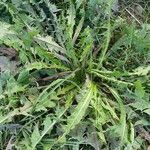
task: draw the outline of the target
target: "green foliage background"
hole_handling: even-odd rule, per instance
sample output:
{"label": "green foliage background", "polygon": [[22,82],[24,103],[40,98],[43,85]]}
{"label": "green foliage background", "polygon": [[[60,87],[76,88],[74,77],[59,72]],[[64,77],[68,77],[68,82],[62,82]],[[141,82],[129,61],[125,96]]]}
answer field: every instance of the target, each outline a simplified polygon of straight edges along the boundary
{"label": "green foliage background", "polygon": [[[0,67],[1,71],[0,78],[0,149],[35,150],[48,150],[52,149],[77,150],[83,149],[84,150],[116,150],[120,149],[129,150],[146,150],[150,142],[150,81],[150,45],[149,2],[145,1],[137,1],[133,3],[132,1],[102,0],[31,0],[0,0]],[[15,51],[15,58],[9,57],[7,52],[3,50],[8,48]]]}

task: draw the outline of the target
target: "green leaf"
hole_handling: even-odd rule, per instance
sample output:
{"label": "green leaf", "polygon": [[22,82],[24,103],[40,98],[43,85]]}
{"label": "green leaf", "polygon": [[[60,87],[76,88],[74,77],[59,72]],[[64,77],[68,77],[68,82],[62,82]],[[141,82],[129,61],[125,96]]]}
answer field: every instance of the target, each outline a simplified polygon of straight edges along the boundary
{"label": "green leaf", "polygon": [[37,123],[36,126],[35,126],[33,131],[31,135],[31,143],[33,148],[35,148],[36,144],[40,137],[40,134],[39,129]]}
{"label": "green leaf", "polygon": [[72,113],[67,119],[67,124],[64,128],[64,132],[62,136],[58,138],[58,140],[53,144],[59,143],[57,142],[62,142],[62,141],[69,132],[73,129],[74,129],[77,124],[81,121],[84,116],[89,105],[93,95],[94,86],[95,87],[91,81],[87,80],[86,86],[85,84],[86,90],[84,87],[84,91],[81,91],[81,94],[78,104]]}
{"label": "green leaf", "polygon": [[46,91],[45,93],[41,98],[41,99],[37,105],[36,106],[35,111],[37,111],[37,112],[42,110],[47,111],[47,108],[52,108],[56,106],[55,101],[54,103],[49,95],[49,97],[47,96],[48,94]]}
{"label": "green leaf", "polygon": [[46,135],[44,134],[47,133],[49,129],[49,127],[52,123],[51,117],[47,116],[43,123],[44,127],[44,130],[42,131],[42,135]]}
{"label": "green leaf", "polygon": [[123,81],[119,80],[114,77],[109,76],[111,77],[104,75],[103,75],[95,70],[93,70],[90,72],[98,76],[99,77],[103,78],[102,79],[110,81],[115,83],[119,85],[126,85],[133,86],[134,84],[130,82]]}
{"label": "green leaf", "polygon": [[34,63],[29,63],[25,65],[26,70],[28,71],[35,70],[33,69],[39,70],[45,68],[49,68],[47,64],[42,62],[32,62]]}
{"label": "green leaf", "polygon": [[5,37],[9,35],[13,35],[16,33],[10,29],[11,25],[4,22],[1,22],[0,20],[0,28],[1,26],[0,31],[1,34],[0,35],[0,40],[1,40]]}
{"label": "green leaf", "polygon": [[134,125],[130,122],[129,121],[130,125],[130,142],[133,143],[134,141],[134,140],[135,134],[134,136],[135,132],[134,129]]}
{"label": "green leaf", "polygon": [[97,133],[100,139],[105,143],[107,143],[106,140],[105,136],[103,132],[99,132]]}
{"label": "green leaf", "polygon": [[23,86],[16,81],[12,78],[10,78],[8,82],[7,80],[7,84],[5,94],[6,94],[10,96],[14,94],[15,93],[21,92],[25,91],[25,90],[27,86],[28,85],[23,85]]}
{"label": "green leaf", "polygon": [[78,9],[85,0],[76,0],[76,9]]}
{"label": "green leaf", "polygon": [[22,71],[21,71],[18,77],[17,81],[20,83],[28,83],[29,81],[29,72],[25,70],[24,70]]}
{"label": "green leaf", "polygon": [[19,113],[18,109],[14,109],[16,110],[11,111],[7,114],[3,115],[0,114],[0,124],[6,121],[7,120],[11,119],[16,115]]}
{"label": "green leaf", "polygon": [[88,27],[87,27],[82,34],[80,38],[81,38],[81,43],[82,47],[81,45],[82,53],[81,51],[80,61],[82,61],[88,59],[88,57],[91,53],[91,52],[93,45],[93,38],[91,34],[91,29]]}
{"label": "green leaf", "polygon": [[[74,71],[64,79],[58,79],[54,81],[49,85],[48,85],[46,89],[44,89],[37,99],[35,105],[40,101],[45,99],[49,96],[59,87],[66,81],[70,78],[74,76],[76,71],[78,70],[76,70]],[[44,96],[45,94],[48,90],[50,90],[48,94],[45,95],[47,96]],[[44,97],[42,100],[43,95]]]}
{"label": "green leaf", "polygon": [[33,146],[33,150],[34,150],[36,146],[48,132],[49,131],[50,131],[57,122],[63,115],[66,111],[67,109],[64,110],[64,111],[60,113],[56,120],[51,121],[51,119],[48,115],[48,118],[47,116],[43,123],[44,127],[44,131],[43,129],[41,136],[39,136],[39,137],[35,142]]}
{"label": "green leaf", "polygon": [[123,143],[124,145],[124,140],[126,133],[126,113],[124,105],[122,101],[122,100],[119,95],[116,91],[117,90],[115,90],[112,88],[108,87],[111,92],[117,101],[120,107],[120,122],[118,126],[116,126],[116,130],[118,134],[119,134],[121,139],[120,143],[121,147]]}
{"label": "green leaf", "polygon": [[142,84],[140,80],[137,80],[135,83],[135,95],[140,98],[142,99],[144,97],[145,93],[144,86],[143,88]]}
{"label": "green leaf", "polygon": [[53,51],[64,53],[66,52],[66,50],[60,46],[55,42],[51,36],[48,36],[44,37],[39,35],[35,37],[34,37],[37,42],[41,42],[42,43],[47,44],[48,47],[50,51],[55,50]]}
{"label": "green leaf", "polygon": [[74,45],[79,35],[83,25],[84,21],[84,17],[82,17],[76,29],[74,34],[73,38],[72,42],[73,40],[73,45]]}
{"label": "green leaf", "polygon": [[113,107],[111,107],[109,103],[107,101],[107,99],[105,100],[106,104],[103,102],[101,103],[103,107],[104,108],[109,111],[109,112],[112,116],[114,119],[118,120],[119,119],[116,113],[115,114],[115,109],[114,111]]}
{"label": "green leaf", "polygon": [[150,71],[150,66],[144,67],[145,66],[141,66],[132,71],[135,72],[132,74],[139,75],[140,77],[140,75],[144,76],[148,74]]}
{"label": "green leaf", "polygon": [[129,105],[133,107],[137,109],[136,110],[144,111],[142,110],[150,108],[149,102],[142,100],[144,101],[138,101],[134,103],[132,103]]}
{"label": "green leaf", "polygon": [[106,53],[109,47],[109,45],[111,38],[111,31],[112,33],[111,28],[112,24],[111,26],[111,22],[110,19],[111,21],[111,16],[112,10],[113,0],[109,0],[107,6],[105,10],[108,15],[107,17],[108,17],[106,28],[108,30],[104,32],[106,33],[104,34],[105,38],[101,53],[100,57],[99,58],[98,70],[101,66],[102,68],[103,62],[105,58]]}
{"label": "green leaf", "polygon": [[150,107],[149,105],[148,109],[144,110],[143,112],[149,115],[150,117]]}
{"label": "green leaf", "polygon": [[75,24],[76,13],[75,8],[73,4],[74,3],[71,3],[69,8],[67,12],[68,16],[67,17],[69,30],[68,32],[71,39],[72,38],[74,26]]}

